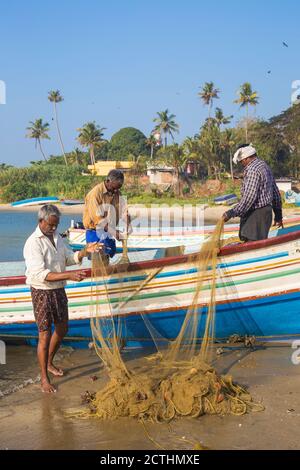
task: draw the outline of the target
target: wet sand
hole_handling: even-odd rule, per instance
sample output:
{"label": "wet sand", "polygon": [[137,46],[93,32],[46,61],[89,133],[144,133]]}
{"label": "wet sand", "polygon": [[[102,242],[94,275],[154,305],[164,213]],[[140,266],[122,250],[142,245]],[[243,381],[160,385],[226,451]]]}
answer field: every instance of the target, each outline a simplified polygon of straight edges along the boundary
{"label": "wet sand", "polygon": [[[129,419],[123,419],[112,422],[103,422],[96,419],[87,420],[64,418],[64,410],[82,407],[80,395],[86,391],[97,391],[106,380],[106,375],[94,351],[64,349],[59,354],[59,362],[68,372],[64,378],[52,380],[58,388],[57,394],[49,395],[41,393],[39,384],[35,383],[38,375],[34,349],[26,346],[8,346],[7,365],[0,365],[0,391],[8,394],[0,397],[0,449],[91,449],[106,450],[129,449],[157,449],[156,445],[147,437],[141,424]],[[151,437],[165,449],[174,450],[191,450],[196,442],[213,449],[299,449],[300,396],[299,391],[299,382],[300,366],[293,365],[291,361],[292,348],[286,347],[272,346],[251,351],[243,347],[227,350],[217,361],[216,366],[219,372],[231,374],[238,383],[247,387],[256,401],[261,401],[265,407],[265,411],[257,413],[253,412],[243,416],[204,416],[197,419],[179,419],[171,423],[171,429],[166,425],[148,424],[147,429]],[[94,374],[99,378],[94,382],[90,379]],[[23,384],[25,388],[15,389]]]}

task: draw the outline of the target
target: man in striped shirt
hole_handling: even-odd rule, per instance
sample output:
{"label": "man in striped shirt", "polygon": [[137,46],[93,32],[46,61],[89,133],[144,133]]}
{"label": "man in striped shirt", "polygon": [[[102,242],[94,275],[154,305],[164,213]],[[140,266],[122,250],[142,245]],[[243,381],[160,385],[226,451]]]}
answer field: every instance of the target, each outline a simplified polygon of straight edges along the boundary
{"label": "man in striped shirt", "polygon": [[251,144],[247,145],[243,145],[238,149],[233,158],[235,165],[240,161],[244,168],[244,178],[241,193],[242,196],[240,202],[233,208],[223,214],[223,218],[225,222],[234,217],[241,217],[239,236],[242,241],[254,241],[268,238],[268,234],[272,223],[272,209],[274,212],[275,220],[274,224],[278,226],[282,226],[282,205],[280,193],[275,181],[274,177],[268,165],[262,160],[257,157],[255,148]]}

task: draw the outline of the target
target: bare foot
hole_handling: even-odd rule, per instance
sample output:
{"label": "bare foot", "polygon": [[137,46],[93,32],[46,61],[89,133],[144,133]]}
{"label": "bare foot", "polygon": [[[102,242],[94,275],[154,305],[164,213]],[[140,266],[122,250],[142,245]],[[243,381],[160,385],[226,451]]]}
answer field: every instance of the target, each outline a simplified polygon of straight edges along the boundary
{"label": "bare foot", "polygon": [[51,373],[55,376],[59,376],[60,377],[64,375],[64,373],[62,369],[60,368],[55,367],[53,364],[49,364],[47,368],[49,370],[47,371]]}
{"label": "bare foot", "polygon": [[42,379],[41,385],[42,391],[46,393],[56,393],[56,388],[52,385],[50,383],[47,379],[43,380]]}

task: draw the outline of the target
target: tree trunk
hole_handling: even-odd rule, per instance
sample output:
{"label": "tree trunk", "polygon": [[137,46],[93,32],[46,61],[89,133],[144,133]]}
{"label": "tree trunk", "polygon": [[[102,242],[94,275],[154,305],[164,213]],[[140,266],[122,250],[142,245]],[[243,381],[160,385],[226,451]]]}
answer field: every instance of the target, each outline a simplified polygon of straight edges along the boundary
{"label": "tree trunk", "polygon": [[180,183],[179,172],[178,168],[175,168],[174,174],[175,178],[175,190],[176,196],[180,196]]}
{"label": "tree trunk", "polygon": [[231,179],[234,180],[233,173],[233,169],[232,154],[231,149],[229,149],[230,159],[230,167]]}
{"label": "tree trunk", "polygon": [[66,166],[68,166],[68,163],[64,148],[63,144],[59,127],[58,120],[56,105],[56,103],[55,101],[53,102],[54,104],[55,120],[58,134],[59,139],[61,148],[64,158]]}
{"label": "tree trunk", "polygon": [[45,161],[47,161],[47,159],[43,151],[40,139],[37,139],[39,144],[40,150],[42,154]]}
{"label": "tree trunk", "polygon": [[248,110],[249,112],[248,108],[249,106],[247,102],[246,109],[246,123],[245,127],[246,137],[246,142],[244,143],[248,143]]}
{"label": "tree trunk", "polygon": [[212,100],[210,100],[209,105],[208,115],[209,123],[210,123],[211,112],[212,104]]}
{"label": "tree trunk", "polygon": [[152,143],[151,147],[151,151],[150,158],[153,159],[154,146]]}
{"label": "tree trunk", "polygon": [[94,148],[92,144],[90,147],[90,151],[91,165],[93,165],[94,169],[95,172],[95,161],[94,152]]}
{"label": "tree trunk", "polygon": [[214,175],[217,180],[220,180],[220,178],[217,165],[213,165]]}

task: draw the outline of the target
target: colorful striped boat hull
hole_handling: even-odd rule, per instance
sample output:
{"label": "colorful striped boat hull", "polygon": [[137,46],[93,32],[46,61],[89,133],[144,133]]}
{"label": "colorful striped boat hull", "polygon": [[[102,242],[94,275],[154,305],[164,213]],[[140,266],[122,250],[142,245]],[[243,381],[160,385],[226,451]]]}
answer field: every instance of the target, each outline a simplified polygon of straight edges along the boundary
{"label": "colorful striped boat hull", "polygon": [[[221,340],[232,334],[251,334],[262,337],[295,336],[300,335],[300,231],[296,230],[268,240],[224,247],[219,255],[216,295],[216,336]],[[102,317],[110,317],[111,313],[116,322],[118,317],[122,323],[125,345],[130,348],[151,344],[151,337],[141,314],[149,320],[161,338],[175,338],[179,331],[185,314],[192,301],[197,278],[197,267],[194,259],[186,255],[134,263],[130,265],[129,271],[123,274],[115,274],[112,267],[110,272],[104,280],[99,280],[97,284],[99,310]],[[0,336],[23,337],[33,340],[37,336],[32,309],[29,287],[25,285],[24,277],[14,277],[0,278]],[[90,306],[95,303],[95,297],[91,296],[92,281],[89,277],[81,283],[69,282],[66,288],[69,301],[70,324],[68,338],[74,345],[91,341],[91,334],[89,326],[90,314]],[[205,306],[209,302],[211,281],[208,275],[202,291],[200,302],[204,305],[204,311],[197,333],[199,340],[202,336],[205,319]],[[142,291],[137,291],[142,283],[146,283]],[[109,303],[105,292],[106,285],[109,293]],[[86,270],[87,276],[90,276],[90,270]]]}

